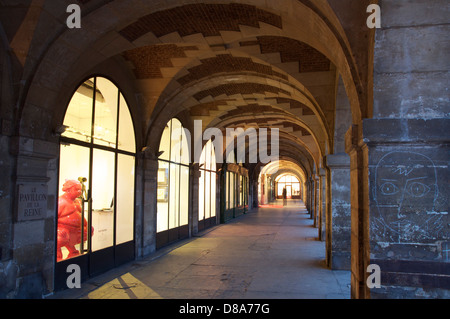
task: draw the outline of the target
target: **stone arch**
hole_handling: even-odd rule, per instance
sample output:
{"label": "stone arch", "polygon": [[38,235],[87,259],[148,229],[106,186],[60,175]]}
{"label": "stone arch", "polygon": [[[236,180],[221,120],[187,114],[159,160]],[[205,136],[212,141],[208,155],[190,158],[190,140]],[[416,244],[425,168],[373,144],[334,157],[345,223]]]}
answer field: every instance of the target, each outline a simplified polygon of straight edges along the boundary
{"label": "stone arch", "polygon": [[[43,121],[48,122],[54,106],[55,95],[69,80],[72,75],[78,78],[80,74],[100,63],[106,59],[135,46],[118,35],[118,25],[123,26],[132,23],[149,12],[155,12],[156,4],[136,6],[127,10],[129,14],[125,17],[118,14],[123,8],[126,1],[118,0],[110,2],[107,6],[87,6],[83,13],[83,23],[86,28],[93,28],[88,36],[83,36],[79,33],[68,30],[62,26],[55,28],[53,39],[37,60],[34,69],[26,79],[21,95],[19,106],[22,120],[27,121],[28,112],[24,112],[24,108],[32,108],[38,105],[43,114]],[[356,87],[360,87],[357,70],[352,59],[344,31],[333,14],[333,10],[325,3],[315,6],[309,1],[299,1],[293,2],[286,0],[288,6],[295,9],[296,16],[309,15],[308,24],[295,19],[295,23],[302,23],[302,32],[312,35],[305,42],[325,53],[338,67],[348,90],[354,116],[354,123],[358,123],[362,113]],[[290,13],[281,12],[280,16],[288,27],[294,20]],[[168,1],[164,6],[158,4],[160,12],[165,8],[172,8],[177,5]],[[37,101],[37,91],[47,93],[44,101]],[[263,8],[271,12],[277,12],[276,8]],[[73,48],[69,43],[77,43],[78,49]],[[311,25],[321,25],[321,28],[312,29]],[[248,0],[249,5],[258,4],[253,1]],[[58,71],[49,75],[49,69]],[[327,45],[334,48],[332,50],[326,49]],[[29,135],[29,132],[22,132],[23,135]],[[60,58],[64,55],[64,60]]]}

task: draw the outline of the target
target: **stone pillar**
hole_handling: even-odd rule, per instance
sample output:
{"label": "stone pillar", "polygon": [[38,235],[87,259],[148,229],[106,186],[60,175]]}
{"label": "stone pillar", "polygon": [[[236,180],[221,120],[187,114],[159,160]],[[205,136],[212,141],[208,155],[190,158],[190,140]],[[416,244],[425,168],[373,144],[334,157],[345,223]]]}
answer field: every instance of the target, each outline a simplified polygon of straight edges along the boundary
{"label": "stone pillar", "polygon": [[158,159],[153,155],[147,155],[143,162],[144,175],[143,188],[143,213],[140,217],[140,227],[141,229],[139,251],[138,257],[144,257],[156,251],[157,211],[157,183]]}
{"label": "stone pillar", "polygon": [[190,189],[190,198],[191,204],[189,207],[190,212],[189,213],[189,218],[191,219],[188,223],[192,226],[190,231],[192,235],[198,234],[198,227],[199,205],[199,191],[204,191],[199,189],[199,179],[202,173],[199,168],[199,164],[195,164],[190,166],[190,180],[191,184]]}
{"label": "stone pillar", "polygon": [[[364,139],[368,146],[370,182],[370,246],[371,264],[379,264],[381,271],[381,288],[371,288],[371,298],[450,298],[449,281],[450,258],[448,252],[450,248],[449,206],[450,190],[448,184],[450,179],[449,166],[450,139],[448,132],[450,125],[450,119],[409,120],[405,119],[364,120]],[[389,132],[388,138],[384,132]]]}
{"label": "stone pillar", "polygon": [[13,182],[11,178],[11,173],[4,173],[6,172],[13,172],[14,160],[11,155],[9,150],[10,146],[10,141],[9,132],[5,132],[4,119],[1,123],[0,140],[0,149],[2,150],[0,153],[0,170],[4,174],[0,174],[0,258],[0,288],[0,299],[8,298],[9,293],[14,294],[14,290],[16,285],[16,273],[18,269],[12,258],[11,251],[12,240],[13,236],[11,226],[13,223],[13,211],[11,199],[13,195]]}
{"label": "stone pillar", "polygon": [[302,199],[305,205],[307,211],[309,214],[310,208],[310,198],[309,185],[309,181],[307,178],[305,182],[304,181],[304,186],[305,190],[302,194],[303,198]]}
{"label": "stone pillar", "polygon": [[322,187],[324,181],[323,180],[323,175],[322,168],[320,168],[318,174],[316,178],[317,182],[317,210],[315,214],[314,221],[314,227],[315,227],[319,228],[319,234],[320,232],[320,223],[322,211],[322,202],[323,198]]}
{"label": "stone pillar", "polygon": [[313,219],[315,208],[316,195],[315,188],[315,182],[314,175],[310,178],[309,182],[309,186],[310,202],[310,208],[309,212],[310,216],[310,219]]}
{"label": "stone pillar", "polygon": [[[216,199],[216,225],[220,224],[220,211],[222,203],[221,188],[221,179],[220,175],[221,175],[219,171],[217,171],[215,175],[216,176],[215,180],[216,186],[216,195],[215,193]],[[249,190],[249,196],[248,200],[249,206],[249,210],[251,209],[252,205],[252,200],[251,193]],[[249,187],[250,189],[250,184]]]}
{"label": "stone pillar", "polygon": [[317,227],[318,226],[317,223],[320,206],[320,177],[319,175],[315,175],[314,178],[314,199],[315,197],[314,204],[314,212],[312,217],[313,219],[313,227]]}
{"label": "stone pillar", "polygon": [[307,180],[303,183],[302,188],[302,199],[304,203],[306,209],[309,213],[309,202],[310,200],[309,195],[309,191],[308,180]]}
{"label": "stone pillar", "polygon": [[363,299],[370,298],[370,291],[366,284],[367,275],[366,271],[370,261],[369,232],[369,196],[368,173],[368,150],[362,139],[362,130],[361,125],[353,125],[346,134],[346,151],[350,156],[350,181],[351,203],[351,297],[357,299]]}
{"label": "stone pillar", "polygon": [[[257,208],[259,207],[258,190],[258,181],[257,179],[250,182],[250,186],[252,190],[252,198],[253,208]],[[224,191],[223,189],[224,193],[226,193],[225,190]],[[224,199],[224,203],[225,205],[225,201]],[[225,183],[224,184],[225,186]]]}
{"label": "stone pillar", "polygon": [[326,240],[325,239],[325,231],[326,209],[326,191],[328,186],[327,183],[327,170],[323,168],[321,168],[319,173],[320,181],[319,185],[320,189],[319,204],[319,217],[317,222],[318,224],[318,237],[320,241]]}
{"label": "stone pillar", "polygon": [[14,269],[10,274],[14,277],[6,280],[15,282],[14,291],[10,292],[8,297],[15,298],[40,298],[53,290],[56,236],[56,216],[58,172],[57,159],[59,152],[59,144],[30,138],[13,137],[11,141],[11,154],[16,157],[15,186],[15,201],[13,205],[12,232],[14,240],[14,245],[10,247],[11,260],[9,268]]}
{"label": "stone pillar", "polygon": [[381,270],[381,288],[371,288],[371,298],[449,298],[450,274],[448,253],[450,238],[449,217],[449,124],[449,53],[447,40],[449,31],[448,20],[448,1],[442,0],[430,1],[412,0],[406,1],[384,0],[380,3],[382,15],[382,27],[376,30],[374,57],[374,92],[372,119],[363,120],[364,141],[368,146],[370,181],[370,243],[371,263],[379,265]]}
{"label": "stone pillar", "polygon": [[346,270],[350,270],[351,242],[351,214],[350,191],[350,157],[344,153],[325,156],[326,165],[329,169],[329,177],[330,183],[329,188],[330,192],[329,205],[327,205],[327,254],[328,258],[327,263],[331,269]]}

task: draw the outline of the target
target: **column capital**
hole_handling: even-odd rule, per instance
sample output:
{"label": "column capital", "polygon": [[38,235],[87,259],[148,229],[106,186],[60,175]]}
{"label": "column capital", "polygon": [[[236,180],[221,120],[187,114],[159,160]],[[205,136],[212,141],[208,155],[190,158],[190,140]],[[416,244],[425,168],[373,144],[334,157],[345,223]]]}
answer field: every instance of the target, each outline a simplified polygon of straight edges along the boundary
{"label": "column capital", "polygon": [[325,176],[326,176],[326,170],[324,168],[320,168],[317,175],[318,175],[318,178]]}
{"label": "column capital", "polygon": [[350,168],[350,157],[348,154],[344,153],[340,153],[336,154],[331,154],[324,157],[325,165],[332,169],[341,168]]}
{"label": "column capital", "polygon": [[345,136],[345,150],[347,154],[350,154],[356,150],[361,149],[363,148],[365,144],[364,145],[363,134],[362,123],[358,124],[359,125],[354,124],[350,127]]}
{"label": "column capital", "polygon": [[449,141],[448,128],[450,124],[450,119],[444,118],[439,119],[363,119],[362,131],[364,142],[367,144],[384,144],[407,143],[415,143],[438,144],[446,143]]}
{"label": "column capital", "polygon": [[14,136],[11,138],[10,151],[11,155],[29,157],[40,159],[53,159],[58,157],[59,153],[59,143],[58,143],[26,137]]}

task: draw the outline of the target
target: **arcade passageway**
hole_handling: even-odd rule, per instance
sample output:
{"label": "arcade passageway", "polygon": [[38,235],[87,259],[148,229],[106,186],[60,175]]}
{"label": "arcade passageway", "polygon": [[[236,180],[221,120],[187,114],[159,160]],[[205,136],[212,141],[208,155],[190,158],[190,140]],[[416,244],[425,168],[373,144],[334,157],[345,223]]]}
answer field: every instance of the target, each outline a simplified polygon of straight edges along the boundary
{"label": "arcade passageway", "polygon": [[274,203],[273,207],[261,208],[240,217],[227,224],[221,225],[199,234],[198,236],[170,246],[152,257],[120,267],[85,283],[80,290],[65,291],[56,294],[53,298],[132,299],[198,299],[346,299],[350,298],[350,272],[343,270],[330,271],[326,266],[324,258],[325,250],[325,243],[317,240],[317,233],[304,205],[298,201],[289,200],[288,205],[284,207],[278,203]]}
{"label": "arcade passageway", "polygon": [[[210,293],[215,297],[243,297],[330,298],[450,298],[449,168],[450,42],[448,0],[163,0],[3,0],[0,9],[0,298],[47,298],[67,290],[68,271],[76,265],[82,285],[132,262],[133,270],[112,285],[130,281],[139,285],[120,292],[168,297],[190,289],[197,297]],[[380,286],[366,285],[373,264],[380,268]],[[303,202],[301,210],[278,205],[282,200]],[[181,246],[148,264],[150,259],[183,242]],[[92,296],[109,293],[97,288]],[[265,271],[274,275],[263,280]]]}

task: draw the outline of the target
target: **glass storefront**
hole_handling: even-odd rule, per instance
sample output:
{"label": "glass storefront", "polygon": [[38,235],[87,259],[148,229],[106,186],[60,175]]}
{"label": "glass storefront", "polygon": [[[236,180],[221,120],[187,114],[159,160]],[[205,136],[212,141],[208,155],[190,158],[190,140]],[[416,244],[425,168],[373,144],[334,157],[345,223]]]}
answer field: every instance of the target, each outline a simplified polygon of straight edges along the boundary
{"label": "glass storefront", "polygon": [[157,227],[156,246],[159,248],[169,243],[189,236],[188,221],[189,201],[189,151],[188,142],[185,131],[180,121],[174,118],[167,123],[161,138],[159,152],[162,153],[159,158],[158,166],[157,185]]}
{"label": "glass storefront", "polygon": [[[136,150],[134,129],[128,106],[123,95],[115,84],[103,77],[93,77],[82,84],[73,95],[66,112],[63,125],[65,130],[61,137],[59,172],[59,187],[57,233],[57,262],[62,263],[75,257],[88,256],[89,274],[98,272],[134,258],[134,222],[135,154]],[[94,262],[96,254],[104,260],[100,265]]]}
{"label": "glass storefront", "polygon": [[286,198],[289,199],[301,199],[301,184],[297,177],[287,174],[289,175],[285,175],[279,176],[276,180],[277,199],[282,199],[283,197],[283,191],[285,188],[286,192]]}
{"label": "glass storefront", "polygon": [[200,165],[199,192],[199,213],[198,220],[199,222],[198,229],[201,230],[216,224],[216,160],[214,146],[211,140],[209,140],[204,147],[201,156],[199,165]]}
{"label": "glass storefront", "polygon": [[221,222],[225,222],[246,212],[248,208],[249,181],[248,176],[248,170],[240,163],[236,164],[235,152],[231,151],[227,156],[227,162],[223,167],[223,183],[222,188],[223,192],[222,199],[224,204],[221,207]]}

